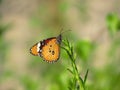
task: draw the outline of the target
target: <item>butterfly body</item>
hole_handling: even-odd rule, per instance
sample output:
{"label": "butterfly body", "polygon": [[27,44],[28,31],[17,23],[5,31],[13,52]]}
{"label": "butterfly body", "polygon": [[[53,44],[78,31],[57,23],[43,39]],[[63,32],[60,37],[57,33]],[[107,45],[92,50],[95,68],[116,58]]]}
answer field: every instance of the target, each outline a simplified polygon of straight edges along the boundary
{"label": "butterfly body", "polygon": [[36,56],[39,56],[44,60],[48,62],[54,62],[58,60],[60,55],[60,46],[62,39],[61,33],[60,35],[56,37],[52,37],[39,42],[34,45],[30,48],[30,53]]}

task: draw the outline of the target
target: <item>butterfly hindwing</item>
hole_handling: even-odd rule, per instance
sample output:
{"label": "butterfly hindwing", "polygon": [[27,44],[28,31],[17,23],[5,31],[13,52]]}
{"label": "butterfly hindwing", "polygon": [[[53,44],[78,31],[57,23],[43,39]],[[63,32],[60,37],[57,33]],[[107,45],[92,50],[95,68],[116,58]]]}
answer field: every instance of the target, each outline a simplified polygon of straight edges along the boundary
{"label": "butterfly hindwing", "polygon": [[41,51],[40,55],[45,61],[50,62],[57,61],[59,59],[60,49],[59,43],[57,43],[57,39],[56,38],[53,38],[45,40],[45,45],[41,47],[43,48],[41,48],[42,52]]}

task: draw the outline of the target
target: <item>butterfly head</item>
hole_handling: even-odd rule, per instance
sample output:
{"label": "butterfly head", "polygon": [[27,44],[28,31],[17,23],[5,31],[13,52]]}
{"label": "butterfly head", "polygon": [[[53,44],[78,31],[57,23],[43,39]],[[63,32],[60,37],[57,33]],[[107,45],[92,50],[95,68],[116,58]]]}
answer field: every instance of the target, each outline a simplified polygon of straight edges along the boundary
{"label": "butterfly head", "polygon": [[60,33],[60,35],[56,37],[58,45],[59,44],[61,44],[62,40],[62,35]]}

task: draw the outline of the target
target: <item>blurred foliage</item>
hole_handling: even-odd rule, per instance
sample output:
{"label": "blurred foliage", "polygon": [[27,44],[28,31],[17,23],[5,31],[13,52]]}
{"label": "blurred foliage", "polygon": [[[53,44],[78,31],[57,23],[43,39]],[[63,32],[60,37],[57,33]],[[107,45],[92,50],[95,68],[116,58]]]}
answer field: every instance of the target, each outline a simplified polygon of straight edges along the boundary
{"label": "blurred foliage", "polygon": [[[114,59],[118,59],[119,61],[120,57],[118,57],[118,55],[120,48],[120,36],[112,40],[111,47],[109,51],[109,54],[107,55],[109,55],[111,60]],[[118,36],[118,35],[117,34],[117,36]]]}
{"label": "blurred foliage", "polygon": [[76,43],[76,47],[75,45],[76,49],[76,51],[79,56],[82,60],[88,60],[90,58],[91,54],[91,53],[93,50],[95,46],[93,43],[87,40],[80,40]]}
{"label": "blurred foliage", "polygon": [[107,21],[106,19],[107,23],[107,24],[110,34],[111,37],[112,35],[112,41],[111,48],[109,52],[109,57],[110,55],[111,59],[116,59],[116,56],[118,52],[120,49],[119,50],[120,46],[120,33],[119,35],[120,29],[120,19],[118,15],[114,13],[110,13],[107,17]]}
{"label": "blurred foliage", "polygon": [[27,76],[29,75],[25,76],[24,76],[20,78],[21,83],[22,83],[25,88],[25,90],[38,90],[40,85],[39,86],[39,81],[37,80],[32,80],[34,79],[30,77],[32,76]]}
{"label": "blurred foliage", "polygon": [[67,11],[69,7],[69,3],[66,2],[68,1],[61,1],[58,6],[58,10],[62,13],[65,13]]}
{"label": "blurred foliage", "polygon": [[3,0],[0,0],[0,5],[2,1]]}
{"label": "blurred foliage", "polygon": [[14,76],[14,72],[13,72],[10,70],[5,70],[2,68],[1,67],[2,70],[0,72],[0,83],[1,83],[9,78],[13,77]]}
{"label": "blurred foliage", "polygon": [[107,24],[107,26],[109,30],[111,36],[115,35],[117,32],[118,31],[120,30],[120,19],[118,15],[116,14],[108,14],[106,18]]}
{"label": "blurred foliage", "polygon": [[[49,64],[48,62],[46,65],[46,62],[39,58],[34,59],[32,58],[28,66],[30,69],[31,73],[35,72],[33,73],[38,76],[41,81],[39,82],[40,88],[50,88],[47,90],[56,90],[67,89],[67,82],[69,79],[69,75],[65,74],[68,72],[65,70],[65,68],[62,64],[58,63]],[[48,84],[47,85],[46,87],[40,85],[42,85],[46,84],[44,85]],[[56,68],[57,66],[58,68]],[[57,69],[59,68],[59,70]],[[43,79],[43,83],[42,81]]]}
{"label": "blurred foliage", "polygon": [[86,0],[79,0],[76,2],[78,2],[76,6],[78,8],[80,17],[79,19],[82,20],[83,24],[84,22],[89,20],[88,7],[88,1]]}
{"label": "blurred foliage", "polygon": [[119,90],[120,86],[120,68],[119,64],[120,56],[119,57],[120,51],[119,53],[120,49],[120,36],[119,32],[120,28],[120,20],[117,14],[115,14],[111,13],[113,14],[109,14],[105,17],[107,18],[106,20],[108,28],[108,31],[111,38],[111,42],[110,49],[108,51],[108,55],[107,55],[109,60],[107,64],[101,69],[93,68],[91,68],[91,74],[92,74],[91,78],[92,82],[88,84],[88,90]]}
{"label": "blurred foliage", "polygon": [[3,37],[4,33],[10,28],[10,25],[9,24],[5,25],[1,23],[0,24],[0,61],[1,63],[5,61],[5,57],[7,52],[8,47],[7,42],[6,43]]}
{"label": "blurred foliage", "polygon": [[[66,28],[67,26],[67,20],[68,22],[67,18],[66,14],[67,14],[69,8],[71,8],[70,5],[69,1],[66,0],[62,1],[59,0],[55,2],[55,6],[52,6],[52,9],[51,6],[51,4],[49,4],[45,2],[40,2],[42,3],[38,9],[38,13],[37,11],[34,15],[32,15],[29,22],[30,26],[33,26],[31,27],[42,29],[40,30],[44,32],[41,32],[45,35],[47,35],[45,34],[49,32],[48,31],[51,31],[53,30],[56,34],[56,31],[58,34],[58,31],[62,28]],[[56,11],[54,12],[53,10],[52,13],[48,10],[54,9],[53,8],[57,8],[55,9]],[[49,7],[48,5],[49,5],[50,5]],[[52,32],[50,32],[48,33],[50,33]],[[53,32],[52,33],[53,34]]]}
{"label": "blurred foliage", "polygon": [[0,24],[0,35],[1,39],[3,34],[4,35],[5,32],[10,28],[10,24],[5,25],[1,23]]}
{"label": "blurred foliage", "polygon": [[[115,65],[114,63],[114,65],[112,64],[113,62],[112,63],[108,65],[102,69],[101,70],[93,69],[91,70],[92,76],[93,74],[92,79],[92,83],[89,85],[88,83],[88,90],[119,90],[120,86],[119,87],[120,83],[120,78],[119,65]],[[96,84],[96,85],[93,84],[97,83]]]}
{"label": "blurred foliage", "polygon": [[[7,70],[3,67],[5,67],[5,64],[7,60],[6,57],[8,52],[8,48],[9,46],[7,42],[5,41],[4,36],[5,33],[8,29],[9,31],[10,25],[11,24],[4,24],[2,21],[1,12],[0,15],[0,86],[1,84],[1,83],[5,81],[10,77],[12,76],[12,72],[9,70]],[[0,0],[0,5],[2,2],[2,0]]]}
{"label": "blurred foliage", "polygon": [[7,42],[5,41],[4,36],[4,35],[7,30],[9,30],[9,26],[7,23],[6,25],[4,24],[0,21],[0,86],[1,84],[1,83],[6,81],[7,79],[11,77],[13,73],[12,74],[11,70],[7,70],[6,71],[5,66],[7,60],[6,56],[7,57],[8,50],[9,46]]}

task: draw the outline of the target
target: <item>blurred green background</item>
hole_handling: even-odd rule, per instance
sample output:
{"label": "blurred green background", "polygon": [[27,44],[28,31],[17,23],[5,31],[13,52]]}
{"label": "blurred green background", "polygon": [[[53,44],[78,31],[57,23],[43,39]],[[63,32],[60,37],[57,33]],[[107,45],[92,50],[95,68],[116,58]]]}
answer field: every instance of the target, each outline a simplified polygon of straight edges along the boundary
{"label": "blurred green background", "polygon": [[71,63],[65,51],[61,49],[60,59],[56,62],[52,64],[45,62],[39,57],[32,56],[29,52],[30,47],[40,40],[51,37],[59,35],[62,27],[64,31],[70,29],[71,31],[63,34],[63,39],[67,38],[72,44],[73,44],[77,59],[76,62],[81,77],[84,77],[87,69],[89,69],[88,77],[86,83],[86,90],[120,90],[120,31],[119,33],[120,27],[120,8],[119,6],[120,0],[61,0],[0,0],[0,90],[70,90],[67,88],[71,85],[70,82],[72,78],[71,73],[66,69],[71,67]]}

